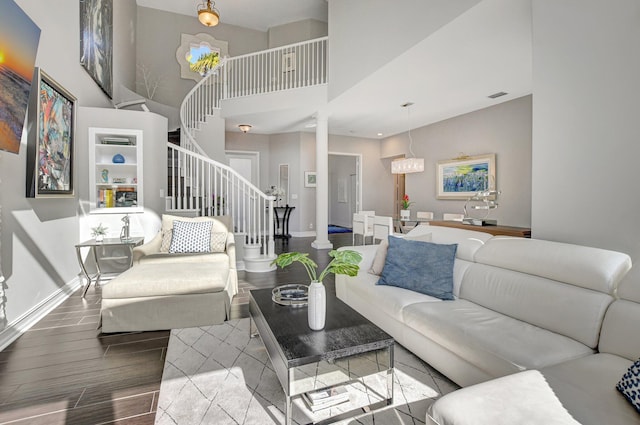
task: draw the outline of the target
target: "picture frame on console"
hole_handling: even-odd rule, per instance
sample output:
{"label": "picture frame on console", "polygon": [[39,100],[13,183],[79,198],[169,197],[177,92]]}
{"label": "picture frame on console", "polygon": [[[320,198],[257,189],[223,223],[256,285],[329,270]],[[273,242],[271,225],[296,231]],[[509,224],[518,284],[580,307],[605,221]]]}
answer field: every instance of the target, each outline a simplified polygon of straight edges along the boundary
{"label": "picture frame on console", "polygon": [[27,162],[27,197],[35,198],[48,197],[74,197],[74,167],[76,98],[41,69],[36,67],[34,80],[37,90],[32,90],[29,109],[29,124]]}
{"label": "picture frame on console", "polygon": [[496,161],[495,154],[484,154],[475,156],[463,156],[449,160],[442,160],[437,162],[436,173],[436,180],[437,184],[436,193],[436,198],[446,200],[465,200],[473,196],[479,191],[485,190],[495,186],[496,182]]}

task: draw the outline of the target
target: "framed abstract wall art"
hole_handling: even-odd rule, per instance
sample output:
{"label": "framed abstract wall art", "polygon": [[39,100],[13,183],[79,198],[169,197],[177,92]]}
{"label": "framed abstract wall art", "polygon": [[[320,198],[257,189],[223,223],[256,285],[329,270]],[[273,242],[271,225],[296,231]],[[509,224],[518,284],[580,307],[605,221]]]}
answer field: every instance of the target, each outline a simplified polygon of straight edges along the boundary
{"label": "framed abstract wall art", "polygon": [[476,156],[465,156],[450,160],[437,161],[437,177],[436,175],[437,186],[436,195],[437,199],[467,199],[478,192],[495,186],[495,154],[488,154]]}
{"label": "framed abstract wall art", "polygon": [[74,150],[75,128],[75,106],[76,98],[40,69],[36,67],[37,85],[38,89],[37,96],[32,96],[30,111],[29,134],[29,150],[27,154],[27,197],[74,197]]}
{"label": "framed abstract wall art", "polygon": [[112,72],[113,58],[113,0],[80,0],[80,63],[103,91],[111,98],[113,90]]}
{"label": "framed abstract wall art", "polygon": [[41,31],[13,0],[2,0],[0,4],[0,150],[6,151],[17,154],[19,151],[32,83],[36,55]]}

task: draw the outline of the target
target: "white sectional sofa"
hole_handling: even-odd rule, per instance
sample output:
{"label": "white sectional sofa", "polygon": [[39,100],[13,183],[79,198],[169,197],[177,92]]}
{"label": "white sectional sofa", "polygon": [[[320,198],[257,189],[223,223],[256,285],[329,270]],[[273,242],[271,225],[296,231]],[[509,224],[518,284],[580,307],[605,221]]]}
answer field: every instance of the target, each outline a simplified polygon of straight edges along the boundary
{"label": "white sectional sofa", "polygon": [[[481,232],[433,226],[418,226],[408,236],[431,233],[432,242],[440,244],[458,244],[453,275],[455,301],[446,301],[398,287],[375,285],[379,277],[369,272],[377,250],[376,246],[348,247],[364,254],[357,277],[336,276],[337,296],[390,334],[400,343],[455,382],[464,387],[531,369],[553,370],[571,362],[578,366],[594,356],[608,356],[602,352],[606,339],[600,339],[601,328],[622,326],[620,321],[605,315],[609,308],[617,310],[619,301],[614,302],[616,288],[631,266],[631,260],[626,254],[588,247],[532,239],[496,237]],[[629,368],[633,352],[640,355],[640,349],[628,348],[623,362]],[[620,348],[610,349],[618,356]],[[626,400],[618,394],[619,399],[625,404]],[[579,396],[569,388],[568,393]]]}

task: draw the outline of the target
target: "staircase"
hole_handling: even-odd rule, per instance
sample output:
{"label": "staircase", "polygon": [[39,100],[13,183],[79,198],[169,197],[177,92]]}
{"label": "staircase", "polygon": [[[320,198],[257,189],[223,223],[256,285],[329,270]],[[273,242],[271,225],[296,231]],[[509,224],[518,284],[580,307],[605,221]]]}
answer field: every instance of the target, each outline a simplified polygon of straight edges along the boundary
{"label": "staircase", "polygon": [[261,272],[276,269],[270,264],[276,257],[274,246],[274,197],[267,195],[227,165],[208,157],[196,140],[196,133],[209,116],[219,115],[221,100],[323,84],[327,83],[326,60],[327,37],[232,58],[224,58],[187,94],[180,107],[180,146],[168,141],[168,180],[167,191],[168,211],[203,216],[228,215],[232,217],[236,243],[241,239],[244,264],[247,271]]}

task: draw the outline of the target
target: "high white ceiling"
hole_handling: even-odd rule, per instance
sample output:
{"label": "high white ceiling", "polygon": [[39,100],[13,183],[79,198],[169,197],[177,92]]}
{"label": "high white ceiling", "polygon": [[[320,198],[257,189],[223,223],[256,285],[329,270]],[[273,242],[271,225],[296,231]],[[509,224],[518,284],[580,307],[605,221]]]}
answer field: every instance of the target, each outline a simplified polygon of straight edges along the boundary
{"label": "high white ceiling", "polygon": [[[221,22],[262,31],[275,26],[307,19],[315,19],[326,23],[328,14],[327,0],[217,0],[215,6],[219,12]],[[206,0],[136,0],[139,6],[148,7],[195,17],[200,5],[206,4]]]}
{"label": "high white ceiling", "polygon": [[[403,54],[389,62],[327,105],[330,134],[373,138],[384,138],[416,128],[523,96],[532,93],[532,64],[531,9],[528,0],[484,0]],[[273,26],[308,18],[327,20],[327,0],[221,0],[216,3],[223,22],[263,30]],[[315,131],[307,125],[313,121],[309,108],[299,107],[285,112],[281,110],[265,113],[235,114],[226,118],[227,131],[238,131],[237,124],[245,122],[253,125],[252,132],[266,134],[297,131]],[[194,16],[199,2],[195,0],[136,0],[141,5]],[[502,91],[509,94],[492,100],[487,96]],[[415,103],[408,110],[399,106],[407,102]]]}

